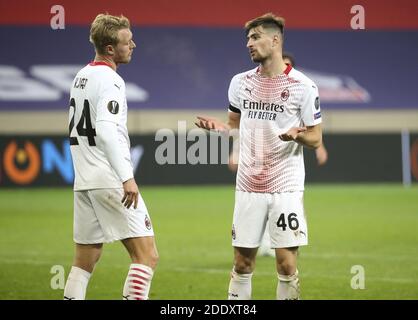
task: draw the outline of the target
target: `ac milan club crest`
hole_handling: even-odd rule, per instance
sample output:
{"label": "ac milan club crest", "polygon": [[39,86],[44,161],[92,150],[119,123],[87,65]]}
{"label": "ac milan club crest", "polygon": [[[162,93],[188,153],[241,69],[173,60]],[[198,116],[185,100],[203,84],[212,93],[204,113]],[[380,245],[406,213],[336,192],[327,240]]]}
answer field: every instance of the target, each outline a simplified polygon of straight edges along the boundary
{"label": "ac milan club crest", "polygon": [[290,94],[288,89],[284,89],[281,93],[281,99],[282,101],[286,101],[289,98]]}
{"label": "ac milan club crest", "polygon": [[145,225],[148,230],[151,230],[152,227],[151,222],[148,216],[146,214],[144,221],[145,221]]}

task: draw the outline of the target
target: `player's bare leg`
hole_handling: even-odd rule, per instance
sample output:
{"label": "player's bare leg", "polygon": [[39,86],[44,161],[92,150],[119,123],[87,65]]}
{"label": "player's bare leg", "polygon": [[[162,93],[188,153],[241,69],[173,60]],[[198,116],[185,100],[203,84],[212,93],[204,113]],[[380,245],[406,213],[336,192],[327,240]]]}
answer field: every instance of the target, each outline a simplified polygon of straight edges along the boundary
{"label": "player's bare leg", "polygon": [[93,271],[96,264],[100,258],[102,251],[102,244],[76,244],[75,249],[75,255],[73,265],[68,277],[64,291],[64,300],[84,300],[85,298],[87,286],[91,275]]}
{"label": "player's bare leg", "polygon": [[147,300],[149,293],[154,270],[155,269],[159,259],[154,237],[139,237],[135,238],[130,238],[122,240],[122,242],[130,255],[132,262],[125,283],[123,291],[123,298],[127,300]]}
{"label": "player's bare leg", "polygon": [[228,295],[228,300],[250,300],[252,292],[251,280],[255,266],[255,260],[257,252],[257,248],[248,248],[234,247],[234,265],[233,269],[231,273],[231,278],[229,286]]}
{"label": "player's bare leg", "polygon": [[92,273],[96,264],[100,258],[102,251],[103,244],[76,244],[74,261],[73,265],[82,269],[90,273]]}
{"label": "player's bare leg", "polygon": [[297,267],[297,261],[298,247],[293,247],[291,248],[276,248],[276,266],[278,274],[278,283],[276,295],[278,300],[292,300],[299,299],[299,283]]}

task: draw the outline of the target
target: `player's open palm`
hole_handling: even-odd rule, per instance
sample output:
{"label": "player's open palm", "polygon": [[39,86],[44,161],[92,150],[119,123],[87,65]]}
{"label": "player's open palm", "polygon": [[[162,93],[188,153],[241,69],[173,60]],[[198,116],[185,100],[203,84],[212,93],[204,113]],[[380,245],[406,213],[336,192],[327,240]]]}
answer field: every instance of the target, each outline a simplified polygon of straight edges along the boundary
{"label": "player's open palm", "polygon": [[279,135],[279,138],[284,141],[295,141],[299,133],[306,131],[308,129],[305,127],[293,127],[295,128],[291,128],[290,130],[283,134]]}
{"label": "player's open palm", "polygon": [[138,198],[139,190],[134,178],[131,178],[123,183],[124,195],[121,201],[126,208],[130,208],[133,203],[135,209],[137,208],[138,202]]}
{"label": "player's open palm", "polygon": [[203,129],[210,130],[215,130],[223,132],[224,131],[228,131],[228,126],[224,123],[216,118],[210,117],[197,116],[197,120],[195,123],[196,126]]}

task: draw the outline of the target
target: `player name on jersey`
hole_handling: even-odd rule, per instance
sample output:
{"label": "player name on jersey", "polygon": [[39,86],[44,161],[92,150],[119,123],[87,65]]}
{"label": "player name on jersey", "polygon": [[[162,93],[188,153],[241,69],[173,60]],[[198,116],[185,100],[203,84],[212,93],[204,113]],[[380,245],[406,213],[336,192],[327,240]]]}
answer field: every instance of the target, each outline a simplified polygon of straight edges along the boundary
{"label": "player name on jersey", "polygon": [[74,81],[74,88],[79,89],[84,89],[87,83],[88,79],[86,78],[75,77],[77,78]]}

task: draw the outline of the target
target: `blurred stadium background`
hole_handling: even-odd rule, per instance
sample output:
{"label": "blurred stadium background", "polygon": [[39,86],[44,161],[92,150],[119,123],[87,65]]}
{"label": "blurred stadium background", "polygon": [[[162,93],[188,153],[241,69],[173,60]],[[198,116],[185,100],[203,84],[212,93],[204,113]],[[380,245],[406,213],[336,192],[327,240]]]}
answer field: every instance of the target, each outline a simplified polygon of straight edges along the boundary
{"label": "blurred stadium background", "polygon": [[[242,26],[248,20],[269,11],[286,18],[285,49],[295,55],[297,67],[309,75],[319,86],[323,118],[324,141],[329,153],[329,162],[323,167],[316,166],[314,152],[305,151],[306,177],[306,207],[310,229],[310,246],[301,249],[300,264],[303,299],[418,299],[418,2],[412,0],[368,1],[330,0],[264,1],[191,1],[68,1],[29,0],[25,1],[0,1],[0,39],[3,44],[0,66],[0,299],[61,299],[63,290],[54,284],[54,266],[63,266],[66,276],[72,261],[72,191],[73,172],[68,141],[68,95],[70,83],[78,70],[94,58],[93,48],[88,41],[89,25],[98,13],[124,14],[130,19],[137,47],[130,65],[120,67],[118,71],[127,83],[131,143],[137,181],[152,217],[161,258],[152,287],[151,299],[225,299],[232,259],[230,240],[235,178],[225,165],[157,165],[154,152],[161,142],[155,139],[156,132],[164,127],[181,135],[178,121],[184,121],[188,130],[193,128],[195,115],[210,115],[226,119],[228,84],[233,75],[253,67],[248,55]],[[107,246],[90,284],[88,299],[119,299],[129,260],[119,243]],[[276,280],[272,258],[261,257],[258,261],[253,286],[255,299],[274,299]],[[365,8],[365,30],[353,30],[350,23],[355,14],[349,11],[356,4]],[[360,265],[365,269],[365,289],[352,289],[352,267]],[[58,3],[65,11],[65,29],[52,29],[55,13],[50,9]]]}

